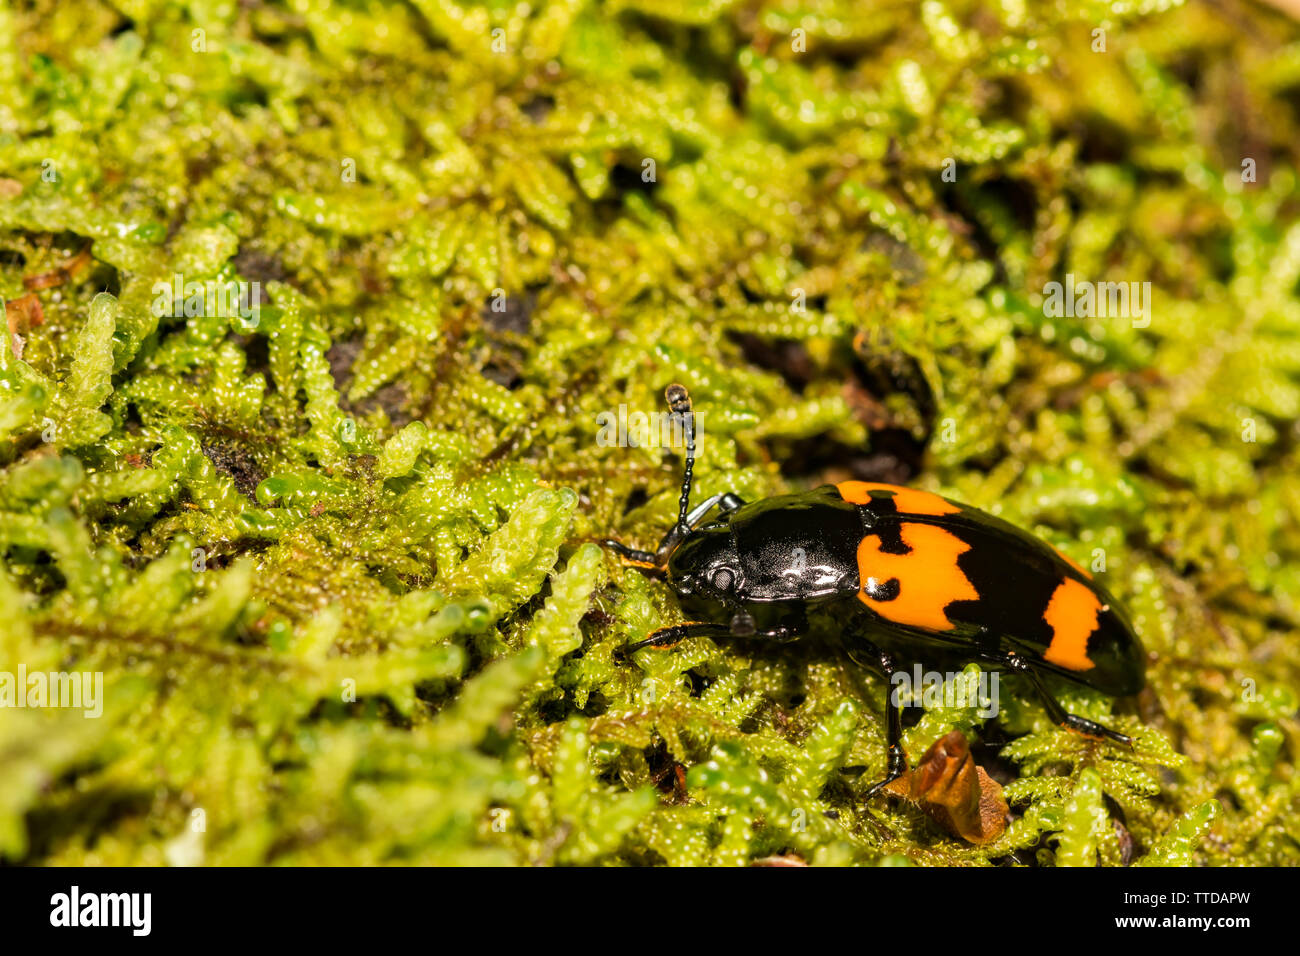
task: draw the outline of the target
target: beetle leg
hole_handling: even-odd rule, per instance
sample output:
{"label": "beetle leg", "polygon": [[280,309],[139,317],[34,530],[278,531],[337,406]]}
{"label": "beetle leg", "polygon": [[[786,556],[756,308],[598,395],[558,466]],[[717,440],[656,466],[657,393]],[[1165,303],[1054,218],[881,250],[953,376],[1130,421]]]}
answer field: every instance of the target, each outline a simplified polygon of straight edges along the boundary
{"label": "beetle leg", "polygon": [[625,646],[619,650],[624,656],[629,655],[638,650],[649,647],[665,647],[673,645],[688,637],[703,636],[728,636],[729,632],[726,626],[705,622],[691,622],[658,629],[645,639]]}
{"label": "beetle leg", "polygon": [[655,552],[655,561],[662,567],[666,566],[669,557],[676,548],[703,520],[710,510],[717,506],[722,515],[730,513],[743,505],[744,501],[732,492],[714,495],[699,504],[686,515],[682,522],[673,526],[662,538]]}
{"label": "beetle leg", "polygon": [[728,492],[720,496],[718,505],[720,513],[725,515],[737,510],[745,504],[744,500],[734,493]]}
{"label": "beetle leg", "polygon": [[747,639],[754,638],[779,642],[784,642],[796,639],[806,627],[806,618],[788,619],[788,623],[765,629],[759,630],[752,615],[742,607],[736,611],[727,626],[726,636]]}
{"label": "beetle leg", "polygon": [[713,507],[723,500],[725,496],[721,493],[710,497],[698,505],[687,515],[686,522],[686,527],[694,529]]}
{"label": "beetle leg", "polygon": [[601,545],[612,550],[628,563],[645,571],[664,571],[668,557],[685,536],[698,525],[715,505],[721,514],[728,514],[745,504],[744,500],[734,493],[728,492],[715,495],[696,506],[687,517],[686,530],[676,524],[667,532],[654,552],[631,548],[614,539],[602,539]]}
{"label": "beetle leg", "polygon": [[736,622],[734,618],[730,624],[721,624],[706,622],[692,622],[660,628],[643,640],[625,646],[619,650],[624,656],[647,647],[665,647],[673,645],[688,637],[707,636],[717,639],[739,637],[745,639],[788,641],[797,637],[799,633],[796,628],[783,625],[764,630],[753,630],[746,633],[736,630]]}
{"label": "beetle leg", "polygon": [[1022,657],[1013,653],[986,654],[986,659],[991,663],[1000,664],[1028,678],[1049,716],[1057,724],[1089,737],[1109,739],[1131,747],[1135,744],[1133,739],[1094,721],[1069,713],[1052,695],[1030,663]]}
{"label": "beetle leg", "polygon": [[902,746],[902,720],[901,709],[894,699],[892,678],[897,669],[894,660],[886,651],[867,641],[859,640],[856,645],[863,648],[877,660],[886,678],[886,716],[887,770],[885,778],[872,785],[864,794],[864,799],[869,799],[888,784],[902,776],[908,770],[906,754]]}

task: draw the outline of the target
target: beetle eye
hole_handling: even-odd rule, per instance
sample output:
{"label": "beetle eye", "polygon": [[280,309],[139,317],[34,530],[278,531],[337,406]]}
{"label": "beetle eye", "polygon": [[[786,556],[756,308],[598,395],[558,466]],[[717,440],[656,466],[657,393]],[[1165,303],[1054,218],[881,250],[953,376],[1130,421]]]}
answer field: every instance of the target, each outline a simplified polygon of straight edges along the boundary
{"label": "beetle eye", "polygon": [[730,569],[722,568],[713,573],[710,583],[714,589],[721,592],[725,592],[730,590],[734,581],[734,574]]}

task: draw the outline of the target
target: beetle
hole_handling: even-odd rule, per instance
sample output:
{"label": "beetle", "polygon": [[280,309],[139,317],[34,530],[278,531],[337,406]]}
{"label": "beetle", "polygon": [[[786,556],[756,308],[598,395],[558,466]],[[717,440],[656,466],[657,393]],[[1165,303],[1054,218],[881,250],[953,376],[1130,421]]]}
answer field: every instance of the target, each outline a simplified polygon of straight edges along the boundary
{"label": "beetle", "polygon": [[[1043,683],[1042,674],[1055,674],[1115,697],[1137,694],[1145,683],[1145,655],[1139,638],[1121,606],[1086,569],[1038,538],[993,515],[917,488],[850,480],[748,503],[729,491],[690,506],[695,448],[695,415],[687,389],[675,383],[664,392],[674,420],[682,422],[685,452],[678,518],[653,552],[635,549],[609,538],[602,543],[638,569],[666,580],[694,621],[662,628],[623,649],[625,656],[643,648],[668,646],[692,636],[791,641],[806,633],[811,615],[831,615],[841,624],[850,659],[873,661],[891,683],[901,655],[947,652],[1026,677],[1054,721],[1075,732],[1132,746],[1131,737],[1065,710]],[[886,704],[888,775],[866,792],[869,797],[906,772],[900,704],[889,693]]]}

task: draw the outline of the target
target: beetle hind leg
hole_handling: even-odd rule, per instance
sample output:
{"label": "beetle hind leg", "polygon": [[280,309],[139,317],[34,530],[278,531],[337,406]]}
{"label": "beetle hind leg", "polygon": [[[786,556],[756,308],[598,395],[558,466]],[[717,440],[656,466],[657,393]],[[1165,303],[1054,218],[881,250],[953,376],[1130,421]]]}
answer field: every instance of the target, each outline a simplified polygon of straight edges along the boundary
{"label": "beetle hind leg", "polygon": [[1076,732],[1089,737],[1108,739],[1131,748],[1135,746],[1133,738],[1129,736],[1110,729],[1099,723],[1062,711],[1060,716],[1054,716],[1058,723]]}
{"label": "beetle hind leg", "polygon": [[1051,693],[1028,661],[1017,655],[1008,653],[988,657],[989,662],[1000,664],[1028,678],[1050,718],[1059,725],[1088,737],[1099,739],[1108,739],[1126,746],[1134,747],[1133,738],[1113,730],[1097,722],[1068,712]]}
{"label": "beetle hind leg", "polygon": [[1041,682],[1037,674],[1032,674],[1031,679],[1040,698],[1051,719],[1059,725],[1088,737],[1099,739],[1108,739],[1129,747],[1134,747],[1134,741],[1130,736],[1120,733],[1092,720],[1070,713],[1055,699]]}

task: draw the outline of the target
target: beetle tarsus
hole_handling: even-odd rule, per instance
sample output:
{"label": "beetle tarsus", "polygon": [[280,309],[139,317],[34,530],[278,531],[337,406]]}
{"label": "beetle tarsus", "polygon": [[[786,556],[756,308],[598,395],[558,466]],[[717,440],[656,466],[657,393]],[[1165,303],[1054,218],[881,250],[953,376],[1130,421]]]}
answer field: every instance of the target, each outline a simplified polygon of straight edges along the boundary
{"label": "beetle tarsus", "polygon": [[1110,729],[1091,720],[1066,713],[1065,719],[1059,721],[1060,726],[1089,738],[1099,740],[1108,739],[1129,747],[1134,747],[1134,741],[1132,737]]}
{"label": "beetle tarsus", "polygon": [[885,788],[891,783],[903,776],[908,771],[908,766],[905,752],[899,743],[890,743],[888,749],[887,770],[885,778],[870,786],[866,791],[863,799],[870,799]]}
{"label": "beetle tarsus", "polygon": [[[901,766],[891,768],[888,772],[885,778],[870,786],[865,792],[862,799],[869,800],[874,797],[883,790],[890,784],[901,777],[907,770],[905,757],[903,758]],[[893,764],[892,753],[891,755],[891,764]]]}

